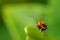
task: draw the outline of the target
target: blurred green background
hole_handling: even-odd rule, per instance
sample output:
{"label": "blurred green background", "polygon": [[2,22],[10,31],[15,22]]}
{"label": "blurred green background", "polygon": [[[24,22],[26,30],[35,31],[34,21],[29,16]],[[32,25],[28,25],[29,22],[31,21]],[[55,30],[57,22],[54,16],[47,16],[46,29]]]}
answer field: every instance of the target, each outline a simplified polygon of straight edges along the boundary
{"label": "blurred green background", "polygon": [[[60,0],[0,0],[0,40],[25,40],[26,39],[26,34],[25,35],[24,28],[25,28],[25,26],[29,25],[35,27],[36,22],[38,22],[38,20],[40,20],[40,17],[43,12],[45,14],[45,16],[43,16],[42,20],[46,22],[48,26],[48,29],[46,33],[51,36],[55,37],[57,40],[60,40]],[[35,18],[32,18],[35,17]],[[32,16],[33,16],[33,17]],[[35,18],[36,18],[36,19]]]}

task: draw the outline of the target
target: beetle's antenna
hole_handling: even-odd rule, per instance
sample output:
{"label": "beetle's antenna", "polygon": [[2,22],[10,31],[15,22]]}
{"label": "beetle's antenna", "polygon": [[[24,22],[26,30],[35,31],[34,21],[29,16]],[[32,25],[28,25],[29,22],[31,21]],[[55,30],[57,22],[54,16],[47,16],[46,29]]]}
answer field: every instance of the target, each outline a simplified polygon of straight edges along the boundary
{"label": "beetle's antenna", "polygon": [[31,17],[34,18],[36,21],[37,19],[37,18],[33,16]]}
{"label": "beetle's antenna", "polygon": [[44,15],[44,13],[42,13],[40,17],[40,20],[37,20],[36,16],[30,16],[39,22],[44,21],[42,19]]}
{"label": "beetle's antenna", "polygon": [[44,14],[45,13],[41,14],[40,18],[40,22],[41,22],[44,15]]}

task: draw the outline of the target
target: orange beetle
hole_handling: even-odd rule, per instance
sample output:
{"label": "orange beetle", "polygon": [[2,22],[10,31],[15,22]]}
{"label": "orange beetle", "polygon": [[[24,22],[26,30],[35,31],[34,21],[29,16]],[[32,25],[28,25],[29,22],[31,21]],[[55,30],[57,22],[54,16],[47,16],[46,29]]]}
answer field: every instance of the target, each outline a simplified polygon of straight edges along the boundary
{"label": "orange beetle", "polygon": [[[42,16],[44,16],[44,15],[43,13],[40,17],[40,21],[38,21],[38,23],[36,25],[41,32],[46,30],[47,28],[46,22],[43,22],[42,20]],[[35,20],[36,20],[36,18],[32,16]]]}
{"label": "orange beetle", "polygon": [[44,31],[48,28],[47,27],[46,23],[41,20],[43,15],[44,15],[44,14],[40,17],[40,21],[37,21],[39,22],[35,25],[40,29],[38,30]]}
{"label": "orange beetle", "polygon": [[45,31],[47,28],[47,26],[45,22],[39,22],[35,25],[40,29],[38,30]]}

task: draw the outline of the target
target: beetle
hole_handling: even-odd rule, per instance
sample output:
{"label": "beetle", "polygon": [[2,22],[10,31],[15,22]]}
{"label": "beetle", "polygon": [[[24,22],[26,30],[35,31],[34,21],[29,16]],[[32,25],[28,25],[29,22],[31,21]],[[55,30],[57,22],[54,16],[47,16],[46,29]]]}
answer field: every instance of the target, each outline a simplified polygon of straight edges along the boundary
{"label": "beetle", "polygon": [[[42,21],[42,16],[44,16],[44,13],[42,13],[41,17],[40,15],[40,20],[36,23],[36,27],[42,32],[48,29],[47,28],[46,22]],[[35,20],[36,20],[36,18],[32,16]]]}
{"label": "beetle", "polygon": [[38,21],[36,25],[41,32],[45,31],[46,29],[47,31],[47,27],[46,22],[42,21],[42,16],[44,16],[44,15],[43,13],[40,17],[40,21]]}
{"label": "beetle", "polygon": [[41,32],[46,30],[47,28],[47,26],[45,22],[41,21],[42,22],[38,22],[36,25]]}

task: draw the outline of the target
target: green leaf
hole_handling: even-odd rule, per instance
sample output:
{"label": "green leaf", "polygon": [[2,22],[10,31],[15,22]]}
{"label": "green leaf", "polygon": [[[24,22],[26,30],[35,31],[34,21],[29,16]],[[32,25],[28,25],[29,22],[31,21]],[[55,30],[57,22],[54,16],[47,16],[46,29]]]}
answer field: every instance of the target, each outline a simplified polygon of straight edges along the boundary
{"label": "green leaf", "polygon": [[42,32],[39,32],[41,31],[37,29],[37,28],[29,26],[28,26],[26,27],[25,28],[26,36],[26,40],[56,40],[54,38],[50,37],[46,34],[44,33],[43,35]]}

